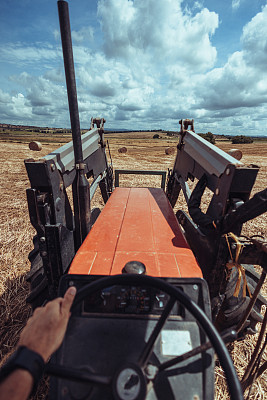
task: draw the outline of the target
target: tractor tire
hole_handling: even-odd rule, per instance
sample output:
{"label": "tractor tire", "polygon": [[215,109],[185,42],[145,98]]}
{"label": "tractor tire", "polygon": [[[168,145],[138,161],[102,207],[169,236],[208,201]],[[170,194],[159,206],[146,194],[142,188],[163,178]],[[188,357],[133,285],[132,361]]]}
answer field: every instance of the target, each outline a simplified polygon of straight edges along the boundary
{"label": "tractor tire", "polygon": [[[237,297],[233,295],[235,290],[238,277],[238,272],[236,268],[231,271],[231,273],[224,294],[224,299],[220,311],[216,320],[216,325],[219,331],[229,328],[235,329],[238,324],[242,319],[245,313],[250,300],[248,290],[246,290],[246,296],[243,298],[243,284],[244,286],[243,277],[241,284],[239,293]],[[257,333],[256,324],[263,321],[263,316],[261,314],[261,309],[263,305],[267,305],[266,299],[260,294],[259,294],[250,314],[243,329],[239,334],[239,339],[244,338],[248,334],[253,334]],[[245,270],[247,285],[252,295],[259,280],[260,276],[255,270],[253,265],[242,264]]]}
{"label": "tractor tire", "polygon": [[31,268],[26,277],[27,282],[29,282],[30,286],[30,293],[26,300],[31,306],[33,310],[38,307],[43,306],[49,299],[48,282],[45,273],[42,260],[39,249],[39,243],[38,238],[36,235],[33,239],[34,248],[29,254],[28,258],[31,263]]}

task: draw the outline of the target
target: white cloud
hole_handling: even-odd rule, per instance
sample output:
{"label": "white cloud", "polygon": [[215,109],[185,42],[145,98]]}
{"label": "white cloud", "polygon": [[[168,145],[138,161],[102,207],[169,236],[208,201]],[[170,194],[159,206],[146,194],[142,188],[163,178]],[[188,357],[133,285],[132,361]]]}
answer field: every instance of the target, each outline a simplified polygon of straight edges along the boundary
{"label": "white cloud", "polygon": [[117,89],[119,89],[120,81],[117,72],[109,69],[105,68],[102,63],[94,63],[90,69],[82,67],[78,69],[77,74],[79,81],[84,88],[84,90],[88,92],[97,97],[112,97],[116,95]]}
{"label": "white cloud", "polygon": [[30,103],[32,107],[51,106],[56,103],[58,109],[58,103],[62,104],[63,99],[65,101],[66,92],[63,85],[59,85],[51,81],[44,77],[33,77],[25,72],[16,77],[12,77],[13,81],[17,81],[25,88],[26,96],[25,96]]}
{"label": "white cloud", "polygon": [[53,68],[49,69],[44,75],[44,78],[52,82],[61,83],[59,84],[63,84],[65,83],[65,79],[63,66],[62,64],[62,68]]}
{"label": "white cloud", "polygon": [[237,127],[241,127],[243,126],[243,122],[242,119],[238,118],[239,119],[234,118],[232,121],[231,125]]}
{"label": "white cloud", "polygon": [[147,62],[156,63],[161,67],[165,64],[184,63],[194,70],[203,70],[212,67],[216,59],[216,50],[212,45],[210,39],[218,26],[218,15],[204,8],[193,17],[182,11],[181,5],[182,1],[166,0],[164,2],[148,0],[145,2],[141,0],[130,1],[120,0],[100,0],[98,4],[98,12],[104,36],[104,53],[111,58],[120,58],[132,63],[144,58]]}
{"label": "white cloud", "polygon": [[[179,111],[191,106],[194,102],[193,97],[188,94],[192,87],[193,81],[198,79],[198,74],[212,68],[216,58],[216,50],[212,45],[210,39],[218,26],[218,15],[203,8],[193,16],[186,12],[182,11],[181,2],[170,0],[163,2],[144,1],[137,0],[133,2],[124,0],[110,1],[100,0],[98,7],[98,16],[100,20],[104,37],[103,48],[104,54],[96,54],[88,56],[86,63],[84,57],[80,57],[82,68],[78,68],[79,81],[85,91],[86,86],[88,92],[97,97],[102,97],[116,113],[111,114],[118,120],[125,121],[126,115],[130,122],[139,116],[140,124],[148,119],[148,112],[159,121],[165,119],[168,114],[173,118],[179,118]],[[161,106],[165,112],[160,112]],[[75,46],[74,53],[78,51]],[[81,53],[85,51],[80,48]]]}
{"label": "white cloud", "polygon": [[232,0],[232,6],[233,10],[235,10],[239,8],[241,1],[242,0]]}
{"label": "white cloud", "polygon": [[94,31],[93,27],[89,26],[90,27],[83,27],[78,31],[73,30],[71,34],[73,42],[82,42],[86,40],[92,41],[94,37]]}
{"label": "white cloud", "polygon": [[[267,72],[265,66],[267,62],[267,29],[264,23],[267,16],[267,5],[244,27],[242,37],[243,50],[233,53],[223,67],[214,69],[201,78],[199,85],[195,87],[194,93],[198,100],[194,107],[209,110],[212,114],[214,118],[218,117],[229,118],[229,122],[231,126],[242,126],[241,120],[247,119],[249,111],[256,119],[260,109],[266,109],[267,103]],[[248,124],[242,123],[247,128]],[[224,122],[228,123],[225,118]]]}
{"label": "white cloud", "polygon": [[6,104],[10,99],[10,96],[8,94],[4,92],[0,89],[0,103]]}
{"label": "white cloud", "polygon": [[17,64],[19,63],[24,65],[27,64],[35,64],[40,61],[43,62],[46,60],[56,60],[60,55],[59,50],[54,48],[49,44],[38,44],[30,45],[22,43],[10,43],[0,46],[1,58],[8,62]]}
{"label": "white cloud", "polygon": [[244,57],[248,65],[252,65],[254,68],[262,70],[264,72],[266,71],[267,57],[267,27],[266,23],[267,13],[267,4],[261,12],[256,15],[243,29],[243,33],[241,39],[243,44],[244,52]]}
{"label": "white cloud", "polygon": [[[266,114],[267,92],[267,74],[265,66],[267,62],[267,26],[264,22],[267,16],[267,5],[244,27],[241,42],[242,48],[230,56],[224,66],[215,69],[217,51],[212,42],[212,38],[219,24],[218,15],[203,7],[200,2],[195,2],[191,9],[183,9],[183,0],[166,0],[162,1],[148,0],[100,0],[98,4],[98,17],[103,32],[100,38],[98,30],[88,26],[72,32],[81,126],[89,126],[91,116],[106,117],[108,127],[121,127],[178,129],[178,119],[186,117],[195,118],[197,130],[215,130],[224,125],[228,125],[230,130],[247,129],[249,124],[244,123],[250,109],[252,115],[259,119],[264,119]],[[35,62],[46,66],[46,70],[39,76],[32,76],[29,65],[28,72],[12,78],[13,83],[19,83],[24,97],[10,95],[0,91],[0,107],[1,117],[15,115],[14,103],[19,111],[29,119],[29,125],[33,121],[45,121],[44,125],[66,126],[69,122],[67,100],[61,50],[44,43],[25,46],[23,43],[16,43],[5,49],[4,56],[8,61],[25,65]],[[93,35],[95,42],[100,44],[97,48],[91,41]],[[233,7],[238,8],[240,1],[236,1]],[[59,34],[57,30],[54,35],[59,39]]]}
{"label": "white cloud", "polygon": [[141,88],[131,89],[127,92],[127,97],[124,97],[122,101],[118,106],[119,109],[125,111],[134,111],[143,110],[147,108],[148,107],[148,103],[146,100],[148,96],[153,93],[152,92],[151,90],[148,86],[146,89],[142,90]]}
{"label": "white cloud", "polygon": [[90,49],[87,48],[87,47],[80,45],[74,45],[73,48],[74,60],[75,64],[84,65],[90,65],[94,60],[94,55],[92,55]]}
{"label": "white cloud", "polygon": [[60,38],[60,31],[57,29],[53,31],[53,34],[56,41],[58,41]]}
{"label": "white cloud", "polygon": [[[73,47],[79,99],[82,111],[85,115],[85,107],[89,106],[88,113],[100,112],[101,108],[93,106],[101,100],[106,119],[125,120],[126,116],[130,120],[139,120],[142,125],[142,116],[147,115],[148,111],[158,120],[162,119],[169,109],[168,115],[175,116],[178,109],[192,104],[192,97],[188,98],[186,93],[178,95],[177,90],[187,91],[199,73],[211,69],[216,59],[216,50],[213,46],[210,39],[218,26],[218,15],[197,4],[197,11],[194,16],[181,8],[182,0],[167,0],[163,2],[132,0],[100,0],[98,4],[98,14],[103,34],[103,49],[92,50],[87,46],[94,34],[93,30],[90,26],[72,32],[74,43]],[[5,59],[22,64],[47,62],[47,70],[41,77],[34,77],[24,73],[17,76],[17,82],[24,87],[24,93],[33,115],[55,115],[62,104],[61,96],[66,97],[63,87],[62,69],[56,67],[54,61],[62,63],[62,56],[57,48],[53,48],[43,43],[25,47],[24,43],[18,43],[5,50]],[[54,37],[59,40],[59,31],[54,31]],[[161,105],[165,111],[160,113]]]}
{"label": "white cloud", "polygon": [[7,93],[0,92],[0,110],[1,120],[22,123],[51,126],[55,125],[59,125],[65,126],[68,119],[68,107],[66,91],[64,86],[49,80],[47,77],[34,77],[25,72],[17,76],[9,77],[14,82],[19,82],[20,86],[23,87],[23,93],[12,96]]}
{"label": "white cloud", "polygon": [[[79,30],[78,31],[74,30],[71,31],[71,35],[72,39],[73,42],[80,43],[87,40],[92,41],[94,37],[94,28],[90,26],[86,26],[88,27],[83,27]],[[57,29],[53,31],[53,35],[55,39],[57,42],[60,41],[60,30]]]}
{"label": "white cloud", "polygon": [[31,120],[31,108],[29,107],[29,103],[22,93],[19,93],[13,96],[6,93],[0,91],[0,114],[5,121],[11,119],[15,121],[19,121],[25,118]]}

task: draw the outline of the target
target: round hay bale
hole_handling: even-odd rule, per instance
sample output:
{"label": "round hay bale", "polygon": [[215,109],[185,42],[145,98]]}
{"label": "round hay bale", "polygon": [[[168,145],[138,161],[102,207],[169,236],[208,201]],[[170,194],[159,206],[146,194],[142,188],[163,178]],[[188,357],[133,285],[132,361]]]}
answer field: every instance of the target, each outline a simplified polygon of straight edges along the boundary
{"label": "round hay bale", "polygon": [[165,149],[165,154],[167,155],[171,155],[175,153],[175,148],[174,147],[170,147]]}
{"label": "round hay bale", "polygon": [[38,151],[42,150],[42,144],[40,142],[36,141],[33,141],[29,143],[29,149],[33,151]]}
{"label": "round hay bale", "polygon": [[127,153],[127,148],[126,147],[122,147],[118,149],[118,152],[121,153]]}
{"label": "round hay bale", "polygon": [[242,156],[243,155],[241,150],[237,149],[230,149],[228,152],[228,154],[235,158],[235,159],[240,160],[241,160]]}

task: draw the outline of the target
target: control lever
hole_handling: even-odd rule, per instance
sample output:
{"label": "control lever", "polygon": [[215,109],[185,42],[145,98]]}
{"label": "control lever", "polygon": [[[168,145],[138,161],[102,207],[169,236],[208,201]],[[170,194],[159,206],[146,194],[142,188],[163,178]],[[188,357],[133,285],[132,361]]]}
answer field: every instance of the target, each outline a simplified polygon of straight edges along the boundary
{"label": "control lever", "polygon": [[[192,350],[189,351],[170,360],[163,363],[159,366],[159,371],[165,370],[166,369],[192,357],[198,354],[208,350],[213,347],[210,341],[209,341],[204,344],[196,347]],[[225,344],[230,343],[236,340],[237,338],[237,333],[235,330],[231,329],[227,329],[220,334]]]}

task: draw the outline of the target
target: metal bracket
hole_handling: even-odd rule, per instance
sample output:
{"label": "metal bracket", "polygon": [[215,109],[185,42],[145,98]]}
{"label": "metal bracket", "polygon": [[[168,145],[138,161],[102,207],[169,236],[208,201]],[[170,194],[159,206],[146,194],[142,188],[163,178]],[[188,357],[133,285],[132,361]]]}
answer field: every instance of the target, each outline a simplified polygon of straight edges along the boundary
{"label": "metal bracket", "polygon": [[105,144],[103,139],[104,129],[104,123],[107,121],[103,118],[93,118],[92,116],[91,121],[90,130],[94,129],[94,125],[96,124],[100,138],[99,145],[100,143],[101,147],[105,147]]}
{"label": "metal bracket", "polygon": [[142,175],[160,175],[162,176],[161,187],[164,191],[165,190],[166,178],[166,171],[154,171],[136,170],[115,170],[115,187],[119,187],[119,175],[122,174]]}
{"label": "metal bracket", "polygon": [[191,131],[195,132],[194,127],[194,119],[181,119],[179,122],[180,126],[181,124],[180,133],[182,134],[189,130],[188,127],[191,127]]}

